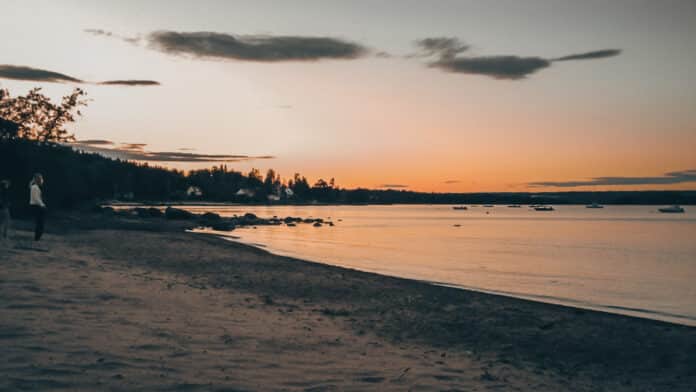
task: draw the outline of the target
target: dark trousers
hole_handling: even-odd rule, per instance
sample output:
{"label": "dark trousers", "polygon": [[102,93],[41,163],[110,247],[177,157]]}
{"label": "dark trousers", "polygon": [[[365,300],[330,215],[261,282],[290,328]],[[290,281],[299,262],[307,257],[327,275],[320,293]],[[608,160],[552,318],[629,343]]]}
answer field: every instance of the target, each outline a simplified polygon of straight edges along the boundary
{"label": "dark trousers", "polygon": [[44,231],[45,213],[45,208],[38,206],[32,206],[35,218],[35,229],[34,240],[36,241],[40,240],[42,235]]}

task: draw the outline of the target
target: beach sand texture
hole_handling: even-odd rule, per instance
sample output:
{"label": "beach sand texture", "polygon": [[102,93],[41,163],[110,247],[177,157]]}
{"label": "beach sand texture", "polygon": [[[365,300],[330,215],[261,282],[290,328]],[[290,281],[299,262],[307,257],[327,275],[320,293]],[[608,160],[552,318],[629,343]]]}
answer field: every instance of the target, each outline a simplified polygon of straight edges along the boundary
{"label": "beach sand texture", "polygon": [[204,235],[181,232],[181,224],[142,222],[118,218],[71,217],[56,218],[40,249],[31,249],[28,231],[17,231],[12,245],[0,247],[0,390],[130,391],[134,390],[225,391],[256,390],[346,390],[483,391],[488,390],[533,391],[656,390],[693,391],[696,386],[696,328],[531,302],[435,286],[275,256],[261,250]]}

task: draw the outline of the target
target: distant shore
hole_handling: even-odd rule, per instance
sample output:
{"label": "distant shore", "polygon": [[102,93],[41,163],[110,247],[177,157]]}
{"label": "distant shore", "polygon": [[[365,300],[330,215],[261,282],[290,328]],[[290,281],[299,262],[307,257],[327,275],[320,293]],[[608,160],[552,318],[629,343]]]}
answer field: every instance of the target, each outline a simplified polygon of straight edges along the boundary
{"label": "distant shore", "polygon": [[29,222],[16,222],[17,231],[10,246],[0,246],[0,337],[7,360],[0,365],[0,389],[71,390],[120,389],[256,390],[470,390],[494,388],[501,390],[647,391],[651,390],[692,391],[696,381],[696,328],[450,288],[276,256],[256,248],[205,235],[184,232],[190,222],[72,213],[52,217],[45,242],[36,248],[29,240]]}

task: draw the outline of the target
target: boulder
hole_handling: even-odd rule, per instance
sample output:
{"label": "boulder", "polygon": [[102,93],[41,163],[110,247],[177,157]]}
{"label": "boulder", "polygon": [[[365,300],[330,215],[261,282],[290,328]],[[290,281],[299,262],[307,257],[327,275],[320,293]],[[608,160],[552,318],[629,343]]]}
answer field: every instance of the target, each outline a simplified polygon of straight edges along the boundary
{"label": "boulder", "polygon": [[213,223],[211,226],[212,229],[218,231],[231,231],[235,229],[235,226],[232,222],[228,221],[218,221],[220,222]]}
{"label": "boulder", "polygon": [[160,209],[153,207],[149,207],[148,210],[151,217],[162,217],[164,214]]}
{"label": "boulder", "polygon": [[145,208],[138,207],[133,209],[133,213],[139,217],[140,218],[150,218],[151,216],[149,209]]}
{"label": "boulder", "polygon": [[200,216],[200,219],[207,221],[218,221],[222,218],[221,217],[219,214],[211,212],[206,212]]}
{"label": "boulder", "polygon": [[175,220],[180,220],[191,219],[196,216],[192,213],[182,209],[170,207],[166,207],[165,214],[166,219]]}

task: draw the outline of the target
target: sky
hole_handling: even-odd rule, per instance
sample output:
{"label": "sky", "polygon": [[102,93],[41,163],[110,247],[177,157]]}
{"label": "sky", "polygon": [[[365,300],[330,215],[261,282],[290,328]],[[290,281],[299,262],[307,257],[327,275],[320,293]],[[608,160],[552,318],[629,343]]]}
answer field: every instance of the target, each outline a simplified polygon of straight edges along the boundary
{"label": "sky", "polygon": [[687,0],[487,1],[327,1],[196,1],[0,0],[0,87],[17,96],[39,85],[51,97],[57,98],[80,86],[91,100],[82,117],[70,129],[84,148],[183,170],[222,164],[239,171],[274,168],[286,179],[298,171],[312,180],[334,178],[341,187],[377,187],[443,192],[494,192],[654,189],[696,189],[696,2]]}

